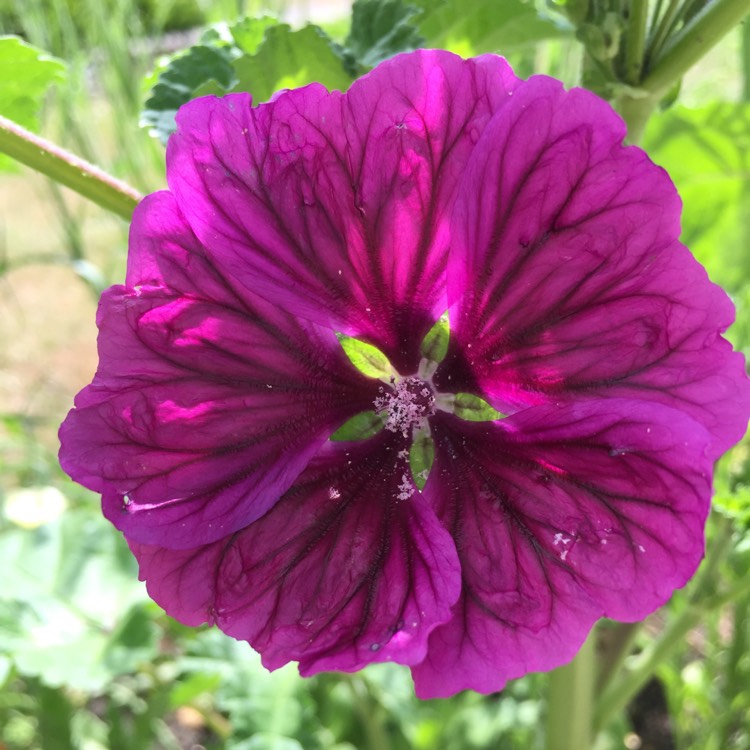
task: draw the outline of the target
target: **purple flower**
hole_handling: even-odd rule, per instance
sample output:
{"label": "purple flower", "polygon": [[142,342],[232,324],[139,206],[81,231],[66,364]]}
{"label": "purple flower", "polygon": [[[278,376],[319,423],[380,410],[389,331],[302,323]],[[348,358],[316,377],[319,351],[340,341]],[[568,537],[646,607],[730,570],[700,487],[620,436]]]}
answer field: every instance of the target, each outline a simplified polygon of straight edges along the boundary
{"label": "purple flower", "polygon": [[[549,669],[571,659],[597,617],[640,620],[689,579],[702,557],[713,461],[743,435],[750,410],[750,393],[741,358],[720,335],[733,320],[732,304],[678,241],[680,202],[670,180],[640,149],[623,147],[624,125],[607,104],[584,90],[567,91],[545,76],[520,81],[502,59],[491,55],[465,61],[445,52],[416,52],[386,61],[342,94],[311,84],[253,108],[247,95],[197,99],[181,109],[167,155],[169,190],[146,197],[133,218],[126,284],[106,291],[99,309],[100,368],[61,428],[61,464],[74,479],[102,494],[104,512],[131,544],[151,596],[173,616],[193,626],[207,621],[258,649],[271,670],[295,659],[304,675],[391,660],[411,666],[420,697],[446,696],[465,688],[488,692],[529,671]],[[364,412],[376,427],[368,438],[341,441],[341,426]],[[371,346],[363,355],[381,377],[366,376],[351,363],[352,338]],[[448,311],[448,351],[441,351],[439,318]]]}

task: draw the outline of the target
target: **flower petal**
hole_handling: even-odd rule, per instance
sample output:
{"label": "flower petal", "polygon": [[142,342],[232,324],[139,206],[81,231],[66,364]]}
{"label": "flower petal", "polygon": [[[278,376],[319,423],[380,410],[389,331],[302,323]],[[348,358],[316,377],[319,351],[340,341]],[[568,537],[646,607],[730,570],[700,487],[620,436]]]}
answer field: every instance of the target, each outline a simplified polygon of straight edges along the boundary
{"label": "flower petal", "polygon": [[249,95],[197,99],[182,108],[177,118],[178,129],[168,146],[168,181],[181,209],[213,259],[244,286],[296,314],[344,333],[366,339],[381,349],[401,372],[414,372],[419,360],[418,344],[445,307],[445,269],[448,239],[446,216],[465,162],[492,112],[502,105],[518,81],[503,59],[491,56],[465,61],[446,52],[422,51],[389,60],[353,84],[347,94],[330,93],[318,84],[280,94],[270,102],[251,109]]}
{"label": "flower petal", "polygon": [[295,486],[265,516],[239,532],[198,549],[174,550],[131,543],[151,596],[173,616],[189,625],[210,621],[235,638],[247,640],[262,654],[264,664],[272,670],[296,659],[304,676],[323,670],[355,671],[372,662],[389,660],[412,665],[424,659],[429,632],[450,617],[450,607],[458,598],[460,574],[453,541],[410,481],[404,439],[386,432],[365,443],[331,444],[313,461]]}
{"label": "flower petal", "polygon": [[485,692],[500,690],[506,681],[531,671],[552,669],[573,657],[594,621],[601,616],[637,621],[658,607],[693,574],[703,554],[703,529],[710,502],[712,457],[707,451],[711,437],[701,425],[677,411],[658,405],[612,399],[572,405],[532,407],[497,423],[463,423],[449,415],[432,418],[437,455],[424,493],[456,541],[463,577],[462,594],[451,621],[431,635],[427,660],[413,670],[418,692],[422,697],[446,696],[466,687]]}
{"label": "flower petal", "polygon": [[[92,384],[82,391],[61,430],[61,465],[75,480],[102,494],[105,514],[115,525],[137,541],[180,548],[216,540],[243,527],[265,513],[289,487],[333,431],[351,416],[373,406],[378,384],[360,375],[350,364],[332,332],[294,319],[247,294],[238,299],[205,257],[167,193],[149,198],[139,209],[131,239],[129,279],[136,287],[114,287],[103,295],[98,315],[100,366]],[[141,242],[151,250],[141,253]]]}
{"label": "flower petal", "polygon": [[494,406],[506,413],[522,406],[584,395],[645,399],[683,410],[705,425],[715,436],[720,453],[744,435],[750,408],[750,390],[741,358],[720,335],[733,320],[733,307],[722,290],[710,283],[703,269],[679,242],[680,200],[668,177],[637,148],[623,148],[624,125],[607,104],[582,89],[566,92],[552,79],[533,78],[515,90],[511,102],[488,124],[470,160],[457,204],[449,273],[449,301],[456,306],[451,314],[451,349],[435,381],[452,390],[480,389],[495,400]]}

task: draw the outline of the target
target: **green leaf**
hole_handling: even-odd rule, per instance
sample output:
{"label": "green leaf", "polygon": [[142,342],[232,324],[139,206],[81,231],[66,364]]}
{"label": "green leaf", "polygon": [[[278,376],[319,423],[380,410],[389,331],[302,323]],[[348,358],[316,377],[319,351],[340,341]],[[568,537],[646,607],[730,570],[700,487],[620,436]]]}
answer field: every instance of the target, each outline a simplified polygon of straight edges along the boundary
{"label": "green leaf", "polygon": [[370,68],[400,52],[413,50],[423,46],[424,40],[411,20],[421,12],[416,6],[404,4],[401,0],[355,0],[352,10],[352,23],[350,32],[345,43],[346,52],[352,56],[357,64],[351,72],[355,73],[362,69]]}
{"label": "green leaf", "polygon": [[68,511],[55,521],[31,530],[5,527],[0,534],[0,555],[4,568],[3,588],[0,592],[0,612],[9,607],[14,610],[21,627],[15,630],[0,613],[0,649],[11,656],[21,674],[37,676],[49,687],[64,685],[87,690],[101,689],[120,669],[130,669],[129,665],[106,659],[117,653],[118,639],[127,633],[128,613],[133,605],[146,600],[145,588],[137,579],[137,565],[121,535],[96,511],[81,509]]}
{"label": "green leaf", "polygon": [[231,91],[249,91],[255,104],[266,101],[279,90],[299,87],[314,82],[320,83],[330,89],[346,90],[353,79],[345,70],[341,51],[318,26],[310,25],[294,32],[286,23],[266,28],[264,40],[255,54],[242,56],[234,61],[233,65],[237,81]]}
{"label": "green leaf", "polygon": [[199,44],[179,53],[170,60],[158,76],[158,80],[145,104],[140,120],[141,125],[149,128],[150,135],[157,136],[164,144],[175,129],[175,115],[179,107],[197,96],[199,88],[201,95],[208,93],[223,94],[235,83],[234,71],[231,63],[233,55],[230,47]]}
{"label": "green leaf", "polygon": [[[205,630],[189,645],[187,654],[179,660],[186,671],[221,675],[220,685],[214,697],[216,708],[229,717],[233,728],[232,741],[240,741],[261,732],[267,732],[285,737],[301,736],[303,722],[317,722],[310,692],[291,664],[269,674],[262,665],[258,654],[241,642],[234,641],[217,630]],[[310,747],[318,744],[308,742],[303,746]]]}
{"label": "green leaf", "polygon": [[175,115],[180,106],[199,96],[212,95],[220,96],[230,92],[250,92],[254,104],[268,100],[278,90],[297,87],[316,81],[332,89],[347,89],[353,79],[344,69],[344,53],[319,27],[309,25],[297,31],[269,16],[245,18],[222,32],[212,28],[204,34],[199,44],[179,53],[166,63],[158,74],[141,116],[141,124],[165,143],[175,128]]}
{"label": "green leaf", "polygon": [[682,240],[705,267],[713,280],[734,294],[750,281],[750,120],[750,103],[716,103],[697,109],[678,107],[652,117],[644,137],[643,146],[655,162],[667,169],[683,200]]}
{"label": "green leaf", "polygon": [[41,686],[39,693],[39,738],[41,745],[46,750],[74,750],[75,746],[72,739],[72,723],[74,715],[74,709],[64,692]]}
{"label": "green leaf", "polygon": [[159,631],[145,606],[134,606],[120,622],[117,628],[110,638],[103,652],[103,660],[109,672],[114,675],[127,673],[136,671],[139,666],[150,661],[157,655]]}
{"label": "green leaf", "polygon": [[278,21],[272,16],[267,15],[254,18],[247,17],[242,19],[232,26],[229,30],[236,46],[244,53],[249,55],[253,55],[257,52],[263,41],[267,30],[273,26],[277,25]]}
{"label": "green leaf", "polygon": [[415,430],[412,443],[409,454],[410,467],[415,484],[420,491],[424,488],[434,461],[434,445],[429,428],[423,429]]}
{"label": "green leaf", "polygon": [[178,708],[182,706],[191,704],[204,695],[214,693],[221,683],[221,676],[217,674],[206,674],[197,672],[176,683],[172,689],[169,696],[169,703],[171,708]]}
{"label": "green leaf", "polygon": [[347,421],[331,435],[330,440],[335,441],[353,441],[362,440],[374,436],[383,428],[385,421],[384,417],[374,411],[367,411],[356,415]]}
{"label": "green leaf", "polygon": [[[66,72],[65,64],[16,37],[6,36],[0,38],[0,115],[5,117],[34,132],[39,132],[39,113],[45,96],[52,85],[64,79]],[[0,170],[10,169],[14,163],[10,158],[0,155]]]}
{"label": "green leaf", "polygon": [[391,378],[397,376],[385,354],[374,346],[343,334],[337,334],[338,339],[348,358],[357,369],[366,376],[390,382]]}
{"label": "green leaf", "polygon": [[450,332],[448,316],[443,314],[428,332],[423,341],[420,349],[422,356],[430,362],[439,363],[445,358],[449,344]]}
{"label": "green leaf", "polygon": [[443,0],[411,0],[425,12],[418,23],[419,30],[426,39],[427,46],[448,49],[461,55],[468,56],[485,52],[499,52],[504,54],[539,41],[572,34],[572,27],[566,27],[540,15],[532,2],[521,0]]}
{"label": "green leaf", "polygon": [[456,416],[462,419],[470,421],[492,421],[503,418],[505,415],[496,410],[484,400],[470,393],[459,393],[455,395],[454,408],[454,412]]}

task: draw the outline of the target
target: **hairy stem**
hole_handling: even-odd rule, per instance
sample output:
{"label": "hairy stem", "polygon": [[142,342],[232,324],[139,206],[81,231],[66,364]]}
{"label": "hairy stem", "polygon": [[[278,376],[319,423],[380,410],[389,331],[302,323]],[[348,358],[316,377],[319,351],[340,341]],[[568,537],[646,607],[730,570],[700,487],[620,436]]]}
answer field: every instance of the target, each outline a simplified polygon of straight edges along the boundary
{"label": "hairy stem", "polygon": [[91,164],[27,130],[16,123],[0,115],[0,152],[66,186],[102,207],[129,221],[136,205],[142,196],[134,189]]}

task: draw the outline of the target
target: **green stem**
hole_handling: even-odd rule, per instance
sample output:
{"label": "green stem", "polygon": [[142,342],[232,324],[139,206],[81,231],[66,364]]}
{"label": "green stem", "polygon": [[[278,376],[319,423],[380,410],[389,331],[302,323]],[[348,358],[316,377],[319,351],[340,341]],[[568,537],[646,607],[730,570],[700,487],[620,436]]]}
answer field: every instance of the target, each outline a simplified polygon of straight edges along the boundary
{"label": "green stem", "polygon": [[649,72],[639,86],[653,94],[663,94],[678,80],[710,49],[716,44],[750,12],[750,0],[713,0],[681,30],[663,52],[652,62]]}
{"label": "green stem", "polygon": [[634,145],[640,144],[648,120],[658,105],[662,95],[646,95],[637,97],[628,95],[623,95],[617,99],[616,106],[620,114],[627,124],[627,143]]}
{"label": "green stem", "polygon": [[[712,47],[719,41],[750,12],[750,0],[714,0],[700,13],[695,16],[675,37],[664,52],[655,59],[649,61],[649,71],[637,86],[641,93],[633,95],[625,93],[617,99],[616,106],[628,125],[628,143],[637,144],[642,137],[647,121],[667,91]],[[680,7],[673,3],[668,7],[659,29],[665,28],[665,19],[674,15]],[[658,31],[651,48],[658,49],[660,35]]]}
{"label": "green stem", "polygon": [[742,34],[741,58],[743,77],[742,101],[746,102],[750,102],[750,23],[746,23],[741,26]]}
{"label": "green stem", "polygon": [[353,697],[353,707],[361,722],[368,742],[368,750],[388,750],[393,746],[381,721],[382,717],[378,710],[378,705],[373,699],[369,689],[364,679],[356,675],[347,675],[346,679]]}
{"label": "green stem", "polygon": [[596,679],[596,665],[595,632],[592,632],[572,662],[551,672],[549,676],[546,750],[590,750],[592,742],[592,729],[594,684]]}
{"label": "green stem", "polygon": [[633,0],[630,9],[625,47],[625,63],[624,78],[627,83],[634,86],[640,81],[644,63],[648,20],[648,0]]}
{"label": "green stem", "polygon": [[632,651],[634,643],[642,627],[643,622],[628,622],[622,623],[618,622],[600,630],[598,643],[599,667],[596,689],[597,695],[601,693],[619,673],[623,664]]}
{"label": "green stem", "polygon": [[7,118],[0,116],[0,152],[66,186],[102,207],[129,221],[136,205],[142,196],[134,189],[96,167],[20,126]]}
{"label": "green stem", "polygon": [[657,54],[665,42],[674,23],[679,12],[680,4],[680,0],[670,0],[669,4],[658,24],[655,29],[650,46],[650,50],[652,54]]}
{"label": "green stem", "polygon": [[[691,586],[686,607],[680,614],[670,620],[658,638],[652,641],[637,658],[631,669],[619,680],[611,682],[598,699],[593,725],[597,731],[605,728],[614,715],[625,707],[646,683],[659,665],[673,652],[682,646],[687,633],[700,623],[706,612],[720,605],[716,598],[708,595],[710,591],[715,590],[717,573],[721,563],[731,549],[732,525],[728,519],[722,519],[720,527],[713,541],[705,562],[698,577]],[[726,594],[720,596],[720,603],[726,603]],[[736,596],[742,593],[740,589],[732,593]]]}

